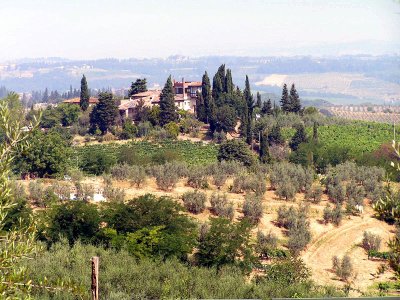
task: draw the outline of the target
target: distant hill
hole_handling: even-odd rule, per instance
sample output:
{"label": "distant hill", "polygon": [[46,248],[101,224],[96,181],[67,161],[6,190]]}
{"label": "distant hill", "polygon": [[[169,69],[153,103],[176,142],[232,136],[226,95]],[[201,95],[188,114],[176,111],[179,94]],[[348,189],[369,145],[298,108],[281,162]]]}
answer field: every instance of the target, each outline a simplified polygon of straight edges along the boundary
{"label": "distant hill", "polygon": [[324,58],[307,56],[287,57],[255,57],[213,56],[197,57],[173,56],[163,59],[159,58],[149,59],[126,59],[72,60],[60,58],[25,59],[11,62],[0,63],[0,85],[17,92],[29,92],[33,90],[42,90],[46,88],[62,92],[68,90],[70,85],[75,88],[79,88],[81,76],[85,74],[91,88],[128,88],[133,80],[139,77],[146,77],[150,86],[162,86],[170,74],[177,80],[200,80],[205,70],[212,77],[220,64],[225,63],[227,68],[232,69],[233,79],[238,86],[243,87],[245,75],[249,76],[253,89],[261,92],[280,95],[282,82],[289,84],[295,83],[301,96],[308,96],[314,98],[340,97],[351,103],[357,99],[363,102],[390,101],[396,101],[400,99],[400,56],[378,56],[357,55]]}

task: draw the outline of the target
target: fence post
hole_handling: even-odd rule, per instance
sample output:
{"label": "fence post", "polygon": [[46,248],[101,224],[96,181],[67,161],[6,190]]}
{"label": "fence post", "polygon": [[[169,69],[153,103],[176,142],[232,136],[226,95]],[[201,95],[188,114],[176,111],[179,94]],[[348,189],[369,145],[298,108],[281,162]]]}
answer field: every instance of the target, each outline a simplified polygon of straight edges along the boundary
{"label": "fence post", "polygon": [[99,300],[98,286],[99,266],[99,258],[98,256],[94,256],[91,260],[92,271],[91,280],[91,290],[92,300]]}

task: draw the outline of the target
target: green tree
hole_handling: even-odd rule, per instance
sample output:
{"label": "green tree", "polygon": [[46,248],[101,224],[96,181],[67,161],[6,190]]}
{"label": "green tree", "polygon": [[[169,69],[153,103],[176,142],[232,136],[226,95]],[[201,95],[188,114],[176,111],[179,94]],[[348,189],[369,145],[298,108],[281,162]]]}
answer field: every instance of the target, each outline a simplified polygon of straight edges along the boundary
{"label": "green tree", "polygon": [[278,124],[272,127],[270,132],[268,135],[268,141],[269,145],[282,145],[286,142],[285,141],[281,133],[281,129],[279,125]]}
{"label": "green tree", "polygon": [[95,205],[80,200],[73,201],[53,207],[49,212],[49,217],[48,226],[43,234],[43,238],[50,244],[54,243],[60,239],[60,237],[66,237],[70,245],[71,245],[77,241],[78,239],[84,242],[94,242],[99,231],[100,225],[100,216]]}
{"label": "green tree", "polygon": [[313,141],[314,143],[318,143],[318,124],[319,123],[315,122],[313,124]]}
{"label": "green tree", "polygon": [[196,226],[192,219],[183,214],[184,208],[173,200],[168,197],[157,197],[151,194],[147,194],[134,199],[125,204],[122,203],[107,205],[104,213],[104,220],[111,228],[116,230],[118,234],[124,234],[133,233],[143,228],[147,228],[157,226],[164,226],[160,231],[161,237],[160,241],[152,251],[165,258],[174,256],[175,257],[182,258],[193,251],[196,238]]}
{"label": "green tree", "polygon": [[272,106],[271,101],[269,98],[267,101],[262,104],[262,106],[261,111],[262,115],[272,115],[273,109],[272,111]]}
{"label": "green tree", "polygon": [[147,90],[147,82],[146,78],[140,79],[142,78],[138,78],[135,82],[132,82],[131,87],[128,92],[128,96],[130,97],[134,95],[139,93],[146,92]]}
{"label": "green tree", "polygon": [[[11,225],[9,231],[4,230],[7,220],[7,215],[16,204],[16,199],[12,194],[9,178],[11,175],[11,166],[16,155],[20,150],[21,147],[26,147],[29,145],[24,141],[28,138],[28,134],[21,130],[21,124],[20,120],[14,118],[6,100],[0,100],[0,132],[8,137],[0,142],[0,227],[2,230],[0,232],[0,278],[0,293],[2,298],[7,299],[26,299],[30,298],[32,283],[26,276],[27,269],[23,266],[26,260],[33,257],[36,251],[35,234],[35,227],[31,222],[28,227],[21,223],[16,223]],[[32,124],[35,128],[38,123]]]}
{"label": "green tree", "polygon": [[252,252],[250,245],[250,234],[252,226],[246,219],[236,223],[231,223],[227,218],[212,218],[211,220],[209,229],[200,243],[196,256],[199,263],[201,265],[209,267],[215,266],[219,268],[225,265],[237,263],[245,267],[249,267],[253,259]]}
{"label": "green tree", "polygon": [[286,113],[290,112],[291,110],[291,105],[289,96],[287,86],[285,83],[283,86],[281,100],[280,99],[281,107],[282,111]]}
{"label": "green tree", "polygon": [[206,71],[202,78],[202,92],[201,90],[202,97],[204,101],[205,113],[205,120],[202,121],[204,122],[210,124],[211,129],[212,133],[215,129],[215,113],[214,92],[215,91],[211,92],[211,87],[209,78],[207,73]]}
{"label": "green tree", "polygon": [[259,158],[262,163],[266,163],[270,162],[271,159],[269,151],[268,139],[268,135],[265,131],[261,133],[260,142]]}
{"label": "green tree", "polygon": [[223,91],[229,95],[231,95],[232,94],[234,90],[234,86],[232,76],[231,70],[229,69],[228,68],[226,72],[225,83],[225,90]]}
{"label": "green tree", "polygon": [[247,119],[246,117],[247,124],[245,124],[246,128],[246,143],[251,144],[253,139],[252,135],[253,125],[253,117],[254,101],[253,96],[251,93],[249,80],[247,75],[246,74],[245,87],[244,92],[243,92],[247,107]]}
{"label": "green tree", "polygon": [[222,107],[218,108],[217,109],[216,117],[215,128],[218,132],[222,131],[226,132],[230,132],[234,130],[236,123],[236,113],[234,108],[228,105],[223,105]]}
{"label": "green tree", "polygon": [[99,101],[90,114],[90,121],[92,132],[97,128],[104,134],[115,124],[118,113],[118,109],[116,104],[111,93],[107,92],[103,92],[99,94]]}
{"label": "green tree", "polygon": [[305,130],[305,128],[303,124],[299,124],[298,126],[297,124],[296,132],[292,138],[289,145],[292,150],[295,151],[298,149],[301,143],[307,143],[308,140],[307,137]]}
{"label": "green tree", "polygon": [[85,111],[88,109],[89,105],[90,93],[88,87],[87,81],[85,76],[84,74],[81,80],[80,100],[80,106],[83,111]]}
{"label": "green tree", "polygon": [[261,95],[259,92],[257,92],[256,97],[256,107],[260,108],[260,109],[262,108],[262,104]]}
{"label": "green tree", "polygon": [[172,82],[171,75],[170,75],[167,80],[163,89],[160,96],[160,125],[164,126],[165,125],[171,122],[177,122],[179,117],[177,111],[176,113],[176,108],[174,98],[174,91]]}
{"label": "green tree", "polygon": [[221,100],[223,97],[224,91],[226,91],[226,86],[225,88],[226,80],[225,64],[222,64],[218,69],[213,79],[212,94],[212,98],[214,99],[215,103],[220,104]]}
{"label": "green tree", "polygon": [[294,82],[291,87],[289,98],[290,108],[290,112],[297,113],[297,114],[300,113],[301,109],[301,104],[299,96],[295,87],[295,86]]}
{"label": "green tree", "polygon": [[49,97],[48,88],[46,87],[42,98],[42,102],[47,103],[48,103],[49,99]]}
{"label": "green tree", "polygon": [[205,107],[204,99],[201,92],[197,92],[196,103],[196,118],[202,122],[206,122],[207,120],[206,112]]}
{"label": "green tree", "polygon": [[65,172],[71,152],[68,142],[61,136],[57,132],[53,131],[47,133],[43,133],[39,131],[35,131],[30,140],[31,148],[22,149],[15,157],[15,171],[21,174],[31,174],[42,177],[61,175]]}
{"label": "green tree", "polygon": [[61,104],[57,106],[57,110],[59,111],[61,116],[60,120],[62,125],[65,126],[70,126],[78,121],[80,110],[76,105]]}
{"label": "green tree", "polygon": [[240,140],[228,140],[221,144],[217,157],[218,161],[238,161],[242,163],[247,166],[251,166],[255,163],[255,159],[253,154],[246,144]]}

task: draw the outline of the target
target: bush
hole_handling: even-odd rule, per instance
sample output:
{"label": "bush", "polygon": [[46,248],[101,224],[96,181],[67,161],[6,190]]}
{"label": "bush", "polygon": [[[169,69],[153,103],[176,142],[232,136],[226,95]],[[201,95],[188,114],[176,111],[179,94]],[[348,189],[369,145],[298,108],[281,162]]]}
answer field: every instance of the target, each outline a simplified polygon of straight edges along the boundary
{"label": "bush", "polygon": [[95,175],[100,175],[105,172],[109,172],[111,168],[116,162],[114,156],[104,150],[99,150],[94,152],[84,152],[83,156],[79,163],[80,163],[80,167],[84,172]]}
{"label": "bush", "polygon": [[131,182],[131,184],[136,185],[137,189],[138,188],[146,181],[146,173],[144,168],[140,166],[136,166],[138,167],[133,167],[130,169],[129,178]]}
{"label": "bush", "polygon": [[108,200],[106,201],[115,202],[120,202],[118,203],[124,202],[125,196],[125,191],[122,189],[110,186],[111,185],[107,185],[104,189],[103,196]]}
{"label": "bush", "polygon": [[248,174],[242,173],[234,179],[234,181],[231,190],[235,193],[249,192],[253,192],[258,196],[262,196],[266,191],[266,184],[264,179],[259,179],[256,175],[252,174]]}
{"label": "bush", "polygon": [[335,203],[339,203],[340,204],[344,202],[346,198],[346,187],[343,185],[339,183],[340,184],[332,185],[328,185],[327,188],[327,192],[330,199],[332,201]]}
{"label": "bush", "polygon": [[196,214],[203,212],[205,208],[206,196],[206,194],[198,191],[197,190],[193,192],[187,192],[182,195],[182,198],[184,205],[189,212]]}
{"label": "bush", "polygon": [[45,189],[43,185],[40,182],[36,181],[31,181],[29,184],[29,199],[36,205],[40,207],[44,207],[45,205]]}
{"label": "bush", "polygon": [[362,246],[367,252],[372,251],[378,252],[380,248],[381,243],[381,239],[379,236],[369,232],[365,231],[363,234]]}
{"label": "bush", "polygon": [[227,179],[227,174],[223,171],[225,170],[215,170],[213,174],[212,173],[213,179],[213,184],[219,189],[225,184]]}
{"label": "bush", "polygon": [[255,249],[259,256],[262,257],[269,258],[270,254],[277,248],[278,240],[277,236],[271,232],[267,233],[269,234],[264,234],[263,232],[259,231],[257,233],[257,239]]}
{"label": "bush", "polygon": [[321,186],[317,186],[306,190],[305,197],[305,198],[313,203],[318,204],[321,200],[323,192],[323,191]]}
{"label": "bush", "polygon": [[279,227],[283,227],[287,229],[291,228],[295,225],[297,217],[297,212],[295,208],[293,207],[289,207],[288,209],[285,205],[279,207],[277,213],[277,224]]}
{"label": "bush", "polygon": [[283,177],[281,181],[278,185],[275,192],[279,197],[288,201],[289,200],[294,200],[295,198],[296,193],[296,189],[294,185],[293,184],[292,180],[291,180],[287,177]]}
{"label": "bush", "polygon": [[207,178],[207,174],[205,169],[201,167],[195,167],[190,169],[188,173],[187,185],[196,189],[203,188],[207,188],[208,186]]}
{"label": "bush", "polygon": [[220,144],[226,141],[227,140],[226,135],[227,134],[223,131],[217,132],[219,131],[214,131],[213,136],[213,141],[216,143]]}
{"label": "bush", "polygon": [[349,256],[347,255],[346,255],[341,259],[336,256],[335,255],[332,259],[333,268],[332,268],[337,276],[341,279],[345,281],[346,281],[352,276],[353,272],[353,268],[351,260]]}
{"label": "bush", "polygon": [[298,255],[300,251],[302,251],[311,240],[311,234],[309,226],[309,223],[305,217],[304,217],[299,213],[296,221],[294,225],[290,229],[289,227],[288,237],[289,235],[288,241],[288,245],[287,245],[292,254],[297,255]]}
{"label": "bush", "polygon": [[218,161],[237,161],[242,163],[246,166],[252,166],[256,161],[255,156],[244,142],[240,140],[228,140],[220,145],[219,150],[217,157]]}
{"label": "bush", "polygon": [[341,222],[343,216],[343,212],[341,208],[340,204],[336,204],[334,209],[331,209],[330,205],[329,204],[324,208],[323,213],[323,217],[325,224],[329,223],[333,223],[335,226],[339,226]]}
{"label": "bush", "polygon": [[171,163],[168,163],[164,165],[157,166],[153,168],[154,172],[154,174],[158,188],[159,188],[166,191],[172,190],[175,186],[179,179],[179,174],[176,173],[175,165]]}
{"label": "bush", "polygon": [[262,202],[261,198],[254,195],[249,194],[245,196],[245,200],[243,206],[243,212],[244,216],[250,220],[252,224],[257,224],[262,217],[263,215],[263,209]]}
{"label": "bush", "polygon": [[76,199],[79,200],[88,201],[89,199],[93,199],[94,192],[94,188],[92,185],[88,184],[81,184],[80,182],[76,182],[75,185],[76,191]]}
{"label": "bush", "polygon": [[179,125],[174,122],[167,123],[164,127],[167,133],[168,137],[173,139],[177,138],[177,137],[179,133]]}
{"label": "bush", "polygon": [[211,210],[214,214],[220,217],[228,218],[228,219],[232,220],[234,216],[234,210],[233,203],[228,201],[227,198],[226,194],[220,195],[222,194],[213,193],[210,198]]}
{"label": "bush", "polygon": [[129,178],[130,177],[131,169],[129,165],[125,164],[118,164],[112,167],[111,168],[110,172],[112,176],[112,177],[118,180],[125,180]]}

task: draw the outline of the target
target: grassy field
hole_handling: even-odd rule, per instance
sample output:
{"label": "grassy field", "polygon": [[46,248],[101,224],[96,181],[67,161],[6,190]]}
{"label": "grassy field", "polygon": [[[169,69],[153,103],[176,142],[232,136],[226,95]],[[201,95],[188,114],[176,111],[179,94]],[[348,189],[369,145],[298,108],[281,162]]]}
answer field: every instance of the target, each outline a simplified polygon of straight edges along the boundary
{"label": "grassy field", "polygon": [[140,162],[147,163],[158,159],[162,159],[162,155],[181,161],[183,161],[191,165],[206,165],[217,161],[218,146],[213,144],[204,144],[200,142],[166,140],[161,142],[155,142],[143,141],[131,142],[124,144],[112,143],[91,145],[79,147],[74,147],[75,155],[74,165],[76,163],[84,157],[85,153],[93,153],[97,151],[106,151],[110,156],[114,156],[115,160],[117,160],[118,153],[125,148],[131,150]]}

